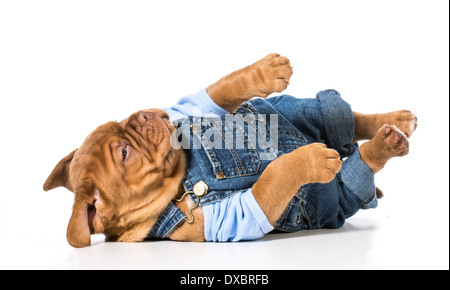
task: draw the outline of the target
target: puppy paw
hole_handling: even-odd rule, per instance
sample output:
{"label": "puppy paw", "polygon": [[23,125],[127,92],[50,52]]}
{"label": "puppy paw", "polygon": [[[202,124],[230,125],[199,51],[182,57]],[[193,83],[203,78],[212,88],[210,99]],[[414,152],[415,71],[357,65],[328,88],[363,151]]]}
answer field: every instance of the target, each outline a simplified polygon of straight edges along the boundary
{"label": "puppy paw", "polygon": [[359,149],[360,154],[362,159],[372,170],[375,173],[381,170],[392,157],[399,157],[407,155],[409,152],[409,143],[405,134],[395,125],[383,125],[372,139],[362,144]]}
{"label": "puppy paw", "polygon": [[289,59],[276,53],[272,53],[267,56],[259,61],[253,64],[253,80],[256,85],[257,89],[255,93],[256,96],[265,97],[275,92],[281,92],[286,89],[289,83],[289,80],[293,73],[293,69],[290,65]]}
{"label": "puppy paw", "polygon": [[339,153],[335,150],[327,148],[325,144],[319,143],[314,143],[309,145],[301,147],[292,152],[292,153],[297,160],[298,167],[304,172],[301,172],[305,183],[327,183],[333,180],[342,167],[342,162]]}
{"label": "puppy paw", "polygon": [[408,138],[410,138],[417,127],[417,118],[415,114],[408,110],[399,110],[401,111],[397,111],[384,114],[382,120],[384,124],[395,124],[396,127],[401,130],[404,135]]}
{"label": "puppy paw", "polygon": [[386,153],[388,157],[393,157],[404,156],[409,153],[409,143],[406,134],[399,129],[396,125],[384,125],[380,130],[376,137],[382,139],[382,146],[380,149]]}

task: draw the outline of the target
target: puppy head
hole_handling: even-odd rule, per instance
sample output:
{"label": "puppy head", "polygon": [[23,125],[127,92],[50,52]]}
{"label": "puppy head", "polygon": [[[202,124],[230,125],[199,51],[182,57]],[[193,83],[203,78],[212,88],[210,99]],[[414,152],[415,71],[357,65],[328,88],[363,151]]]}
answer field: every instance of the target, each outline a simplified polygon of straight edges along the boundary
{"label": "puppy head", "polygon": [[90,234],[104,233],[108,241],[125,240],[125,236],[133,236],[135,240],[142,240],[146,235],[145,231],[135,229],[148,229],[167,205],[174,197],[184,173],[184,157],[181,151],[171,148],[170,137],[175,128],[169,122],[167,112],[155,109],[136,112],[121,122],[110,122],[100,126],[89,135],[79,149],[74,151],[60,161],[49,176],[44,185],[45,191],[62,186],[73,192],[75,196],[72,215],[70,219],[67,231],[68,242],[75,247],[82,247],[90,245]]}

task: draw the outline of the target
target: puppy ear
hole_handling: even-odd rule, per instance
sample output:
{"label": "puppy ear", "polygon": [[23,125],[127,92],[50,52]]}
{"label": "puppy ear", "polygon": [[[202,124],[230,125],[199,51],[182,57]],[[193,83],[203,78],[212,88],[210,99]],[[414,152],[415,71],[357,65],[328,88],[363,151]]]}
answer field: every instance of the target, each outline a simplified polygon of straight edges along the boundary
{"label": "puppy ear", "polygon": [[73,212],[71,217],[69,223],[67,230],[67,242],[74,247],[79,248],[89,246],[91,243],[89,223],[88,211],[89,205],[86,201],[76,198],[73,207]]}
{"label": "puppy ear", "polygon": [[58,163],[49,176],[46,181],[43,187],[44,191],[47,191],[61,186],[65,187],[73,192],[72,186],[69,181],[69,170],[70,164],[77,150],[75,150],[65,157]]}

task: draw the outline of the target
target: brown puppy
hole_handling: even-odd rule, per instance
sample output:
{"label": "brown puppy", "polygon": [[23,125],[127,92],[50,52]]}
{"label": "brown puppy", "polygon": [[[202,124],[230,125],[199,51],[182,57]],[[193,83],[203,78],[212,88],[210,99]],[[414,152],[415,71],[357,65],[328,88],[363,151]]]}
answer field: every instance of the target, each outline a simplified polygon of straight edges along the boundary
{"label": "brown puppy", "polygon": [[[44,184],[44,191],[63,186],[75,193],[73,212],[67,230],[67,241],[74,247],[90,246],[90,234],[105,233],[107,241],[137,242],[144,240],[162,212],[171,201],[181,196],[184,192],[181,182],[185,174],[185,157],[182,150],[172,148],[170,134],[175,130],[164,111],[155,109],[136,112],[121,122],[109,122],[99,127],[90,134],[81,146],[59,162]],[[336,150],[326,148],[325,144],[314,143],[297,149],[276,159],[270,163],[252,189],[255,198],[272,225],[279,218],[289,202],[301,186],[313,182],[326,183],[332,180],[343,164]],[[271,54],[256,63],[230,74],[207,88],[207,92],[215,103],[230,112],[234,112],[242,103],[256,96],[265,98],[272,93],[282,91],[288,86],[292,70],[288,59],[277,54]],[[361,157],[375,173],[379,171],[390,158],[404,155],[409,151],[407,137],[411,136],[417,125],[415,116],[409,110],[384,114],[366,115],[355,112],[355,140],[372,139],[360,148]],[[196,222],[182,224],[169,235],[170,239],[188,241],[204,241],[203,216],[202,207],[197,207],[192,212]],[[188,198],[176,204],[187,216],[193,205]]]}

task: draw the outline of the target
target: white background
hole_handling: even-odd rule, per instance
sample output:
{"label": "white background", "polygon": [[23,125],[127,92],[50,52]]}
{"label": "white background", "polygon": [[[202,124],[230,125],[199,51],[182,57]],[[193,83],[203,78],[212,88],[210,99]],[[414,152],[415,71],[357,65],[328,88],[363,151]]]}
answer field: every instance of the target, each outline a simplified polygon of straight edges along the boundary
{"label": "white background", "polygon": [[[92,268],[209,269],[449,269],[449,134],[449,2],[444,0],[312,1],[234,1],[0,1],[0,125],[0,269]],[[79,146],[90,131],[106,121],[123,119],[133,112],[145,108],[170,106],[180,98],[210,84],[227,73],[256,61],[271,52],[278,52],[290,58],[294,71],[287,93],[299,97],[314,97],[316,92],[330,88],[337,89],[356,111],[368,113],[390,111],[407,108],[415,112],[419,119],[419,128],[411,139],[411,150],[408,156],[390,161],[385,169],[376,176],[376,183],[386,194],[376,210],[364,211],[351,218],[342,229],[269,236],[259,241],[232,244],[180,243],[166,241],[135,244],[103,243],[101,236],[94,239],[94,246],[83,249],[72,249],[64,238],[74,196],[64,188],[44,193],[42,186],[49,173],[60,159]]]}

